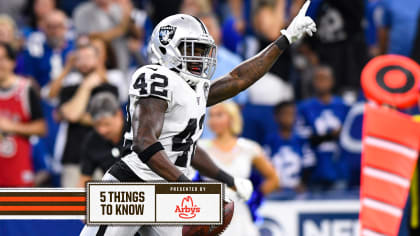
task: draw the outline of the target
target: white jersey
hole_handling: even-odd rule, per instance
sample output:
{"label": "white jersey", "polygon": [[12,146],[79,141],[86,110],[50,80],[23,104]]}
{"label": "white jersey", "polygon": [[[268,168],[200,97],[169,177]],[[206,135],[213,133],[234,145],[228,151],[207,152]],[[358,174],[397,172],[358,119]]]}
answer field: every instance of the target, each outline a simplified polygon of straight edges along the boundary
{"label": "white jersey", "polygon": [[[201,136],[206,109],[207,97],[210,85],[210,81],[204,79],[197,84],[194,89],[182,78],[175,72],[165,67],[157,65],[148,65],[140,68],[133,74],[129,89],[129,103],[127,111],[127,119],[131,129],[124,136],[126,145],[131,145],[133,140],[133,130],[131,122],[142,122],[140,121],[133,121],[135,116],[137,100],[143,97],[156,97],[167,101],[168,107],[164,117],[164,122],[161,134],[158,140],[162,144],[169,159],[173,163],[187,176],[193,173],[190,167],[191,158],[194,154],[196,141]],[[161,180],[164,179],[154,172],[144,163],[140,159],[134,151],[122,158],[122,159],[134,172],[138,176],[144,180]]]}

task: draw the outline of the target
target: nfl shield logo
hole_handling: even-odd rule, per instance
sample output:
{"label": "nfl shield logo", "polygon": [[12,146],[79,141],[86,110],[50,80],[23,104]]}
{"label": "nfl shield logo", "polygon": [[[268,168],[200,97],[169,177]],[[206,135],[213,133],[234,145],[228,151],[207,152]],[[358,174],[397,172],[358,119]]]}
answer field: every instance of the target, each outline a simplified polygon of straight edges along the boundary
{"label": "nfl shield logo", "polygon": [[162,26],[159,31],[159,38],[160,42],[164,45],[167,45],[169,42],[173,37],[176,30],[176,27],[175,27],[168,25],[166,26]]}

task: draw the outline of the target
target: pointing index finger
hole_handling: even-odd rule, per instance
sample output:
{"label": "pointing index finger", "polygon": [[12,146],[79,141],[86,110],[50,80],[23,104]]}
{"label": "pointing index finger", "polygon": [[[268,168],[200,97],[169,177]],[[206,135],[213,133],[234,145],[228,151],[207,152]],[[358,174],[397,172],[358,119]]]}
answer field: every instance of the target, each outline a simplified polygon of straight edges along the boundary
{"label": "pointing index finger", "polygon": [[310,4],[310,0],[307,0],[302,7],[299,12],[298,15],[305,16]]}

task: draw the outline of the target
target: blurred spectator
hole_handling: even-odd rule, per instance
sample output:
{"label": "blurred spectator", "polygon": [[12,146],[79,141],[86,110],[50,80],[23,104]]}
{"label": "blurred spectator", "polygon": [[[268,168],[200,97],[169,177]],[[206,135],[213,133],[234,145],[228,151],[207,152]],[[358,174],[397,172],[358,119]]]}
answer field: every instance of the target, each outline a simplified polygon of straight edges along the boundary
{"label": "blurred spectator", "polygon": [[180,13],[186,14],[194,16],[198,16],[200,14],[209,14],[212,12],[212,8],[211,3],[209,0],[183,0],[180,10]]}
{"label": "blurred spectator", "polygon": [[45,86],[52,78],[56,77],[61,73],[66,57],[74,48],[74,42],[66,37],[68,30],[68,20],[65,14],[62,11],[54,10],[45,16],[45,40],[39,41],[28,41],[23,57],[23,60],[21,64],[22,68],[18,68],[18,72],[33,78],[38,82],[41,87]]}
{"label": "blurred spectator", "polygon": [[[131,59],[130,69],[136,69],[148,63],[147,56],[147,43],[150,37],[153,30],[153,26],[146,10],[142,10],[137,8],[133,8],[131,12],[131,19],[132,23],[130,27],[130,31],[127,37],[127,44]],[[118,0],[121,1],[129,1],[127,0]]]}
{"label": "blurred spectator", "polygon": [[24,18],[22,13],[24,8],[27,3],[28,0],[15,0],[11,1],[0,1],[0,14],[6,14],[11,17],[14,21],[18,23],[18,25],[22,25],[23,24],[23,20]]}
{"label": "blurred spectator", "polygon": [[42,113],[40,99],[35,91],[31,86],[30,81],[17,76],[13,72],[15,64],[15,55],[11,46],[0,42],[0,187],[25,187],[32,186],[34,182],[34,173],[31,156],[31,149],[29,141],[29,136],[34,135],[44,135],[46,132],[46,125]]}
{"label": "blurred spectator", "polygon": [[257,35],[259,35],[267,40],[271,42],[278,38],[280,35],[280,30],[284,28],[286,24],[286,0],[259,0],[254,2],[254,10],[253,14],[254,16],[253,21],[253,25]]}
{"label": "blurred spectator", "polygon": [[59,127],[53,116],[54,104],[46,99],[47,88],[46,86],[52,79],[60,74],[66,59],[69,54],[74,48],[74,43],[72,39],[68,37],[69,27],[69,20],[63,12],[55,9],[55,1],[40,0],[35,2],[35,9],[39,17],[42,17],[43,27],[42,31],[36,31],[32,33],[27,40],[25,48],[19,58],[16,69],[17,73],[33,78],[41,88],[42,105],[44,114],[48,125],[48,133],[46,137],[41,139],[41,145],[45,146],[48,152],[47,156],[53,156],[55,149],[57,132]]}
{"label": "blurred spectator", "polygon": [[0,42],[8,44],[12,46],[16,53],[20,53],[19,52],[21,48],[21,43],[18,37],[18,30],[16,27],[15,21],[10,17],[9,16],[4,14],[0,14]]}
{"label": "blurred spectator", "polygon": [[316,165],[313,173],[311,177],[311,185],[314,185],[317,190],[326,190],[336,187],[337,181],[344,178],[341,174],[345,174],[345,172],[342,158],[340,156],[338,140],[342,126],[348,110],[342,99],[332,94],[332,90],[334,85],[334,79],[332,69],[327,66],[318,66],[314,73],[313,84],[315,91],[315,97],[303,100],[298,107],[298,118],[297,122],[299,134],[303,137],[308,139],[316,155]]}
{"label": "blurred spectator", "polygon": [[[198,15],[198,18],[204,23],[210,34],[213,38],[217,47],[217,64],[215,72],[213,76],[213,80],[214,79],[218,78],[230,72],[234,67],[238,65],[242,62],[241,58],[237,55],[231,52],[221,44],[221,32],[219,24],[216,16],[210,13],[208,14],[203,13]],[[203,131],[202,138],[211,138],[214,136],[207,126],[207,121],[205,123]],[[242,93],[234,98],[235,102],[244,103],[243,99],[244,95],[246,98],[246,93],[242,92]]]}
{"label": "blurred spectator", "polygon": [[97,52],[96,58],[91,60],[88,59],[88,64],[84,64],[85,60],[78,60],[78,64],[75,63],[75,56],[70,54],[61,74],[57,77],[49,84],[48,97],[54,100],[58,96],[62,87],[72,85],[79,83],[83,80],[83,74],[79,71],[84,71],[95,70],[104,75],[107,81],[118,89],[121,104],[127,102],[128,96],[128,84],[123,72],[117,69],[107,69],[108,56],[105,43],[98,39],[94,39],[90,40],[89,38],[80,37],[78,40],[78,47],[92,46]]}
{"label": "blurred spectator", "polygon": [[[262,145],[267,134],[277,129],[273,116],[273,107],[282,101],[293,99],[293,90],[290,84],[285,81],[289,78],[289,73],[291,69],[290,54],[287,49],[278,60],[274,64],[269,72],[247,90],[247,98],[242,111],[244,122],[243,137],[251,139]],[[253,46],[252,40],[248,40],[247,47],[246,57],[254,55],[257,51],[261,50],[272,42],[271,38],[280,35],[280,29],[285,25],[285,2],[282,0],[259,0],[252,3],[252,13],[250,13],[250,20],[253,24],[246,23],[254,26],[257,42]],[[239,1],[231,1],[231,6],[235,9],[239,8],[238,4],[241,5],[242,11],[246,11],[251,4],[247,1]],[[240,28],[240,24],[234,26]],[[272,20],[277,22],[269,22]]]}
{"label": "blurred spectator", "polygon": [[[348,89],[357,91],[360,87],[360,77],[361,71],[368,60],[368,54],[363,26],[365,0],[355,0],[351,1],[345,0],[320,0],[311,6],[317,26],[318,31],[315,35],[316,37],[312,40],[315,44],[315,48],[316,52],[319,56],[321,63],[326,64],[332,67],[334,75],[337,81],[335,85],[335,90],[340,92]],[[303,4],[303,0],[296,1]]]}
{"label": "blurred spectator", "polygon": [[84,45],[77,49],[75,56],[75,67],[80,75],[81,81],[71,81],[65,86],[60,89],[59,98],[59,104],[58,115],[65,121],[60,126],[60,133],[58,136],[65,137],[61,142],[62,150],[57,150],[56,160],[60,160],[63,165],[62,170],[61,181],[63,187],[74,187],[79,186],[80,174],[80,160],[81,154],[80,145],[80,141],[92,130],[91,126],[92,122],[90,116],[87,112],[87,108],[91,97],[99,92],[108,91],[118,97],[118,92],[117,88],[107,83],[104,72],[98,69],[99,61],[99,52],[92,44]]}
{"label": "blurred spectator", "polygon": [[231,14],[235,21],[235,29],[239,32],[243,33],[244,31],[245,26],[246,22],[244,20],[244,16],[245,14],[243,12],[245,7],[243,5],[243,0],[228,0],[229,3]]}
{"label": "blurred spectator", "polygon": [[127,39],[125,36],[128,32],[132,32],[138,37],[136,30],[131,19],[131,15],[133,11],[133,7],[130,0],[120,0],[116,1],[108,0],[92,0],[82,4],[75,9],[73,17],[77,33],[82,34],[86,34],[91,37],[100,39],[110,44],[116,57],[116,61],[119,69],[126,72],[130,64],[130,54],[127,43]]}
{"label": "blurred spectator", "polygon": [[[257,46],[256,50],[251,56],[257,52],[261,50],[267,46],[280,35],[280,30],[284,28],[286,24],[286,0],[258,0],[253,3],[252,19],[255,33],[257,40]],[[289,79],[292,66],[291,59],[290,49],[284,51],[281,57],[275,62],[273,66],[270,70],[270,72],[278,76],[284,80],[288,81]]]}
{"label": "blurred spectator", "polygon": [[251,139],[262,145],[266,136],[273,131],[278,129],[273,117],[273,110],[274,106],[282,101],[293,99],[293,91],[291,86],[287,83],[286,83],[277,76],[271,73],[267,73],[258,81],[249,88],[247,92],[247,101],[242,110],[244,121],[244,127],[242,135],[243,137]]}
{"label": "blurred spectator", "polygon": [[380,53],[383,54],[387,53],[390,54],[399,54],[407,56],[411,56],[411,51],[413,47],[413,43],[415,38],[417,23],[420,7],[420,1],[416,0],[382,0],[382,20],[379,31],[379,39]]}
{"label": "blurred spectator", "polygon": [[[98,70],[105,74],[107,82],[114,86],[118,89],[119,98],[120,103],[123,104],[127,102],[128,98],[128,85],[129,81],[128,81],[130,77],[127,77],[120,69],[116,68],[112,68],[108,69],[107,65],[107,61],[109,61],[110,56],[108,56],[105,43],[101,40],[97,39],[92,39],[91,42],[92,46],[98,50],[99,55],[99,59]],[[136,53],[139,54],[141,53]]]}
{"label": "blurred spectator", "polygon": [[366,40],[367,45],[369,46],[369,50],[370,56],[375,56],[380,54],[379,46],[378,41],[378,28],[380,24],[383,10],[382,12],[381,4],[382,0],[367,0],[366,3],[366,14],[365,12],[366,24],[367,24],[365,28]]}
{"label": "blurred spectator", "polygon": [[123,136],[125,128],[124,116],[117,99],[112,93],[106,92],[95,94],[90,102],[88,111],[92,118],[94,130],[87,134],[82,143],[81,158],[81,173],[80,186],[84,188],[86,181],[91,180],[95,170],[99,168],[103,175],[122,155],[124,138]]}
{"label": "blurred spectator", "polygon": [[293,63],[295,68],[299,74],[299,79],[294,81],[295,90],[295,98],[298,100],[304,99],[309,97],[313,94],[312,79],[315,66],[316,68],[320,63],[319,58],[314,49],[314,45],[305,40],[303,40],[297,47],[294,51],[293,59]]}
{"label": "blurred spectator", "polygon": [[26,8],[24,14],[28,17],[27,22],[28,27],[23,29],[23,33],[25,38],[26,38],[30,35],[29,34],[35,31],[44,31],[45,29],[45,23],[44,21],[45,17],[49,15],[52,11],[56,10],[56,0],[29,0]]}
{"label": "blurred spectator", "polygon": [[237,32],[242,34],[245,33],[246,28],[250,26],[251,25],[249,21],[251,17],[250,18],[251,12],[251,6],[252,2],[247,0],[243,1],[244,0],[229,0],[230,13],[234,20],[234,28]]}
{"label": "blurred spectator", "polygon": [[[213,140],[199,140],[199,146],[203,148],[219,167],[228,173],[236,177],[249,178],[251,174],[251,169],[253,166],[264,176],[265,180],[260,187],[259,191],[266,195],[279,188],[279,180],[272,165],[265,156],[261,147],[253,141],[236,137],[241,132],[242,122],[240,112],[236,104],[229,102],[224,102],[211,107],[209,115],[209,126],[216,136]],[[253,223],[252,218],[246,203],[240,200],[234,191],[225,187],[225,194],[235,202],[235,207],[234,216],[229,226],[224,232],[224,235],[258,235],[258,231],[256,227]]]}
{"label": "blurred spectator", "polygon": [[59,0],[57,4],[59,9],[63,10],[66,14],[70,16],[72,15],[75,8],[79,5],[90,0],[73,0],[69,1],[63,0]]}
{"label": "blurred spectator", "polygon": [[282,187],[282,189],[291,190],[297,192],[303,192],[308,184],[310,174],[315,164],[315,158],[313,153],[310,149],[309,144],[305,141],[295,132],[296,110],[296,105],[291,101],[284,101],[275,106],[274,113],[275,119],[280,129],[275,130],[266,137],[264,145],[279,176]]}
{"label": "blurred spectator", "polygon": [[[230,12],[226,13],[225,11],[225,18],[222,25],[222,33],[223,31],[222,40],[224,45],[230,50],[234,52],[239,52],[239,48],[244,39],[246,34],[252,34],[253,29],[252,28],[252,0],[228,0],[228,3]],[[242,54],[246,57],[250,57],[243,49]],[[251,50],[254,55],[256,49]]]}
{"label": "blurred spectator", "polygon": [[[133,61],[132,59],[132,68],[136,69],[148,63],[147,58],[147,57],[143,51],[142,50],[144,47],[144,41],[133,37],[129,37],[127,41],[127,45],[130,53],[130,57],[134,59]],[[134,62],[134,67],[133,65]]]}

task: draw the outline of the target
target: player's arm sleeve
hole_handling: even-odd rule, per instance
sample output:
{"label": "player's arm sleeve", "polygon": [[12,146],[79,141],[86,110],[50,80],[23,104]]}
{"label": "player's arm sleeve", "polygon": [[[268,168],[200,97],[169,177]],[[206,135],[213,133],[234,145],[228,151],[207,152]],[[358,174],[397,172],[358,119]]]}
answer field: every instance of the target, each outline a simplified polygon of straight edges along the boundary
{"label": "player's arm sleeve", "polygon": [[41,102],[41,100],[34,88],[30,87],[29,92],[30,108],[31,116],[31,120],[35,120],[42,119],[44,118],[43,113]]}
{"label": "player's arm sleeve", "polygon": [[142,67],[135,72],[132,77],[129,89],[129,96],[135,96],[141,98],[152,97],[162,99],[168,102],[168,107],[171,106],[174,87],[174,81],[170,81],[167,74],[162,72],[161,70],[152,70],[147,67]]}

